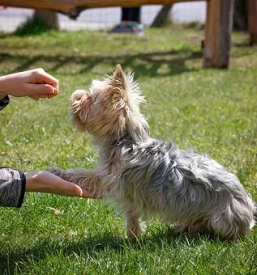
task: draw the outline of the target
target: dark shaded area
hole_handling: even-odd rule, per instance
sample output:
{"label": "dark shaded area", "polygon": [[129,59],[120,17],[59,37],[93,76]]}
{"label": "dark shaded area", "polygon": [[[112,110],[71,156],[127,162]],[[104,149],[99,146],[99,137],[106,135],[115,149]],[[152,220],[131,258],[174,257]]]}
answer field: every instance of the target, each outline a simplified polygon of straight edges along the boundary
{"label": "dark shaded area", "polygon": [[[145,53],[129,54],[125,53],[118,56],[114,55],[102,55],[80,56],[73,55],[71,56],[56,55],[52,56],[41,54],[32,56],[30,55],[8,54],[0,54],[0,64],[5,61],[15,61],[20,64],[17,68],[7,73],[12,73],[29,69],[34,66],[36,68],[36,63],[47,62],[54,65],[47,70],[54,71],[66,66],[81,65],[81,70],[75,74],[84,74],[90,71],[100,63],[111,66],[113,68],[119,63],[125,68],[133,68],[133,71],[137,72],[137,76],[147,76],[151,77],[168,76],[172,76],[186,72],[195,71],[198,69],[192,68],[188,68],[185,61],[192,60],[196,60],[202,57],[202,51],[190,51],[187,49],[182,49],[180,50],[173,50],[165,52],[155,52]],[[167,67],[163,73],[160,69],[163,65],[167,65]],[[72,76],[72,73],[68,74]]]}
{"label": "dark shaded area", "polygon": [[247,31],[248,29],[248,0],[235,0],[234,4],[233,23],[233,29],[237,31]]}
{"label": "dark shaded area", "polygon": [[[186,246],[192,248],[202,246],[203,241],[214,242],[218,242],[218,240],[208,239],[208,236],[189,236],[177,233],[168,227],[168,230],[158,231],[158,233],[152,236],[147,236],[147,234],[139,240],[129,240],[125,238],[118,237],[109,232],[87,238],[76,239],[74,242],[70,243],[71,239],[63,240],[61,245],[57,238],[54,242],[46,238],[40,240],[32,247],[30,249],[8,253],[0,253],[0,270],[1,274],[13,274],[17,267],[18,262],[29,263],[29,259],[32,259],[36,263],[51,255],[55,256],[62,250],[63,255],[67,257],[75,253],[78,254],[83,253],[85,257],[92,258],[97,257],[97,253],[100,251],[105,251],[107,248],[114,251],[118,254],[123,254],[127,248],[139,251],[147,247],[148,252],[156,251],[156,249],[162,249],[163,245],[171,247],[173,249],[178,249],[182,246]],[[18,265],[21,270],[23,265]],[[8,273],[3,273],[8,271]]]}

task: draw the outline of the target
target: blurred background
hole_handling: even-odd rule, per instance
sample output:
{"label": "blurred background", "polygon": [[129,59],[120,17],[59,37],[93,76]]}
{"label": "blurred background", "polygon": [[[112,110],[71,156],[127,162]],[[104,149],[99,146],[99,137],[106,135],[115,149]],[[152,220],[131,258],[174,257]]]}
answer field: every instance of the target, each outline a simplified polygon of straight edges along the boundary
{"label": "blurred background", "polygon": [[[109,29],[120,22],[121,14],[121,8],[117,7],[113,8],[104,8],[84,10],[75,21],[66,16],[61,14],[56,14],[59,22],[60,29],[72,31],[72,30],[89,29]],[[205,23],[206,5],[205,1],[198,1],[200,2],[182,3],[175,4],[171,7],[169,18],[172,23],[177,24],[193,22],[198,22]],[[29,18],[33,15],[34,10],[29,9],[25,9],[4,7],[0,7],[0,31],[10,32],[14,31]],[[163,5],[150,5],[141,7],[141,23],[145,26],[150,26],[161,9]]]}

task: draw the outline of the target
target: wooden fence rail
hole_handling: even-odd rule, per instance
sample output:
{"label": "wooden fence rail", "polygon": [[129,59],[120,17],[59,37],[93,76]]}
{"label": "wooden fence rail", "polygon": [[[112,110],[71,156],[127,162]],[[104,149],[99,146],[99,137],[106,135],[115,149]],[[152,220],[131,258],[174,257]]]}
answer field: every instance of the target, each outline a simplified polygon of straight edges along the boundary
{"label": "wooden fence rail", "polygon": [[62,13],[67,15],[72,18],[76,18],[83,10],[91,8],[110,7],[118,6],[123,7],[132,7],[137,6],[158,4],[165,5],[169,5],[180,2],[187,2],[200,1],[198,0],[158,0],[160,1],[154,0],[44,0],[40,1],[28,0],[0,0],[0,5],[4,6],[37,9],[49,10]]}

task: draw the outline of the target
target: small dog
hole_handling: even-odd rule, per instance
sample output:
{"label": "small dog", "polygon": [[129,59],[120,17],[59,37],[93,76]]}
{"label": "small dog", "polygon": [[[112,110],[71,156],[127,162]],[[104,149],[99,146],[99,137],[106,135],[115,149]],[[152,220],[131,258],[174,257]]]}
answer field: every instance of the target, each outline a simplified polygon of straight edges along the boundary
{"label": "small dog", "polygon": [[126,216],[127,232],[128,238],[138,238],[141,233],[139,218],[145,219],[156,218],[164,222],[175,224],[180,231],[194,234],[208,232],[226,240],[232,240],[248,235],[255,223],[254,218],[257,212],[256,206],[235,175],[226,171],[222,166],[215,161],[204,156],[178,149],[175,143],[171,142],[167,144],[149,137],[149,127],[147,121],[140,112],[139,105],[145,101],[140,92],[139,86],[134,82],[132,73],[125,74],[119,64],[112,76],[102,81],[94,80],[88,91],[76,90],[71,96],[73,123],[78,130],[90,133],[100,149],[99,166],[94,170],[85,170],[81,169],[66,171],[54,167],[50,171],[64,179],[78,184],[85,189],[90,190],[100,197],[110,198],[121,206]]}

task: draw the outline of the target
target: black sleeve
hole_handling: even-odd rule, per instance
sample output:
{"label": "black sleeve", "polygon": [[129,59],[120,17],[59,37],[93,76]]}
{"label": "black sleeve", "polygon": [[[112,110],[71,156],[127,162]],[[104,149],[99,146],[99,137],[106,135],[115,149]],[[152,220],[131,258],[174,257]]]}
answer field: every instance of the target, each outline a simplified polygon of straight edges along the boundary
{"label": "black sleeve", "polygon": [[3,109],[9,104],[10,100],[8,95],[6,96],[0,100],[0,111]]}
{"label": "black sleeve", "polygon": [[0,206],[9,207],[21,207],[24,198],[26,186],[26,178],[23,172],[19,170],[11,168],[5,167],[1,167],[0,170]]}
{"label": "black sleeve", "polygon": [[[26,179],[24,173],[21,171],[16,169],[5,167],[0,167],[0,206],[9,207],[21,207],[24,198],[26,186]],[[7,96],[0,100],[0,111],[6,107],[9,103],[9,97]]]}

